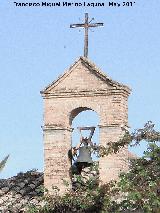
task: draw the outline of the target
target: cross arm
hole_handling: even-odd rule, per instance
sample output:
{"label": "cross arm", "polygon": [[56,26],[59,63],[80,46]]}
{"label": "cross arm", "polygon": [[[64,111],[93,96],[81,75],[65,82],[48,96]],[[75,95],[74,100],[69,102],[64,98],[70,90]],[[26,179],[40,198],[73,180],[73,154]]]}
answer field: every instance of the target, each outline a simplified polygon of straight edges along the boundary
{"label": "cross arm", "polygon": [[89,27],[93,27],[104,26],[104,24],[102,23],[95,23],[93,24],[89,24]]}
{"label": "cross arm", "polygon": [[71,23],[70,28],[83,27],[84,27],[84,24],[72,24]]}

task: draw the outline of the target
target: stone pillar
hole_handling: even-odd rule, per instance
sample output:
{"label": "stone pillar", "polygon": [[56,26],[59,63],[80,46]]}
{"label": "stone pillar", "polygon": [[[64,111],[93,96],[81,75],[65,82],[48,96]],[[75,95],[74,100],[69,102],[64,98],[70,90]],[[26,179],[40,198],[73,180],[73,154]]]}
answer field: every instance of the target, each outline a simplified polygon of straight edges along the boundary
{"label": "stone pillar", "polygon": [[71,182],[69,172],[71,167],[70,162],[68,158],[68,151],[71,147],[71,135],[72,129],[70,128],[63,128],[61,127],[48,125],[43,127],[44,147],[44,160],[45,164],[44,173],[44,185],[49,191],[52,195],[52,187],[57,186],[60,190],[60,194],[64,193],[66,189],[66,185],[63,184],[65,179],[69,184],[69,187],[71,187]]}
{"label": "stone pillar", "polygon": [[[128,152],[126,147],[125,147],[116,154],[114,154],[103,157],[100,158],[99,163],[100,181],[101,179],[102,183],[108,182],[114,179],[114,180],[118,179],[118,176],[121,171],[124,171],[128,169]],[[99,125],[100,131],[100,145],[107,146],[105,145],[109,142],[111,142],[113,143],[118,141],[123,134],[123,132],[120,126],[116,125],[105,126],[101,125],[100,127]]]}

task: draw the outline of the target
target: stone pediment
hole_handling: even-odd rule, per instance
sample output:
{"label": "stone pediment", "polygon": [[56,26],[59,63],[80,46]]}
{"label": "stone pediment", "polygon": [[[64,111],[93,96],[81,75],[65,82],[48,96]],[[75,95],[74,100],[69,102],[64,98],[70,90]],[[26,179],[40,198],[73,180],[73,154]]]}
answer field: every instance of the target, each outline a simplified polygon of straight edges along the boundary
{"label": "stone pediment", "polygon": [[80,57],[66,72],[55,81],[53,82],[49,85],[43,90],[41,92],[42,96],[67,93],[72,94],[70,93],[83,92],[91,92],[98,93],[103,91],[103,93],[111,89],[122,89],[126,91],[128,93],[130,93],[130,89],[126,86],[115,81],[114,81],[105,74],[90,61],[86,58],[84,57]]}

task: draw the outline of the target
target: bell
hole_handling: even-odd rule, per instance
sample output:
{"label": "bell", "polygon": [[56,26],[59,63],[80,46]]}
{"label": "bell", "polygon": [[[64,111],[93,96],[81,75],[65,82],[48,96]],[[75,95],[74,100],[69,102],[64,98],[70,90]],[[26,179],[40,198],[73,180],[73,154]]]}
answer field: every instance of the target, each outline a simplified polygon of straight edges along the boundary
{"label": "bell", "polygon": [[83,163],[92,164],[93,162],[91,156],[91,154],[90,147],[84,145],[84,146],[79,148],[79,156],[77,158],[77,163]]}
{"label": "bell", "polygon": [[[76,162],[85,165],[83,166],[88,166],[93,163],[91,156],[91,146],[89,146],[90,143],[90,145],[92,144],[91,139],[94,133],[95,129],[95,127],[78,127],[79,130],[81,135],[81,143],[79,149],[78,147],[79,151],[79,157],[78,155],[77,160]],[[84,138],[82,135],[82,130],[89,130],[91,131],[89,137],[87,138],[88,137]],[[84,146],[81,146],[82,145]]]}

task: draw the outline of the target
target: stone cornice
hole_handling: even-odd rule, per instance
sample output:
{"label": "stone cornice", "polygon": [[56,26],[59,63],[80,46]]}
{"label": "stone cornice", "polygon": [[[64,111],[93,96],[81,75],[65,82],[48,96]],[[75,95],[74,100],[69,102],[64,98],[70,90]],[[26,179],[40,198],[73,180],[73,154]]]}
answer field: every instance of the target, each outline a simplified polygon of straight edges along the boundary
{"label": "stone cornice", "polygon": [[118,124],[114,123],[111,123],[113,124],[104,124],[100,125],[102,124],[98,125],[99,128],[103,128],[114,127],[121,127],[121,124],[116,123]]}
{"label": "stone cornice", "polygon": [[80,97],[84,97],[101,96],[106,96],[115,95],[113,94],[117,95],[121,95],[125,97],[128,97],[130,93],[129,91],[124,89],[125,88],[118,89],[120,88],[112,88],[114,89],[100,90],[70,90],[58,91],[47,93],[47,92],[42,94],[42,97],[45,98],[67,98]]}
{"label": "stone cornice", "polygon": [[98,127],[101,128],[114,128],[118,127],[122,129],[123,130],[127,130],[131,127],[128,126],[128,124],[124,125],[117,123],[113,123],[109,124],[99,124]]}
{"label": "stone cornice", "polygon": [[49,125],[46,125],[42,126],[43,131],[54,130],[66,130],[72,132],[73,130],[73,128],[69,127],[60,126],[48,124]]}

